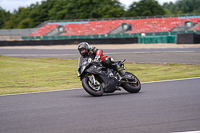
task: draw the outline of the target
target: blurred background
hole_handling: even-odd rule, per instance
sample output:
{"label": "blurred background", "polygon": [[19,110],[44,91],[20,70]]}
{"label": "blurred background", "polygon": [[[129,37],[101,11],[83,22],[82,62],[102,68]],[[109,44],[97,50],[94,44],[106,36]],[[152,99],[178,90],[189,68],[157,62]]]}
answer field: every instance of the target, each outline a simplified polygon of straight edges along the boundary
{"label": "blurred background", "polygon": [[143,43],[142,38],[150,36],[162,38],[156,42],[170,43],[175,43],[175,35],[178,33],[200,33],[200,0],[34,0],[26,1],[0,0],[0,40],[53,40],[99,38],[127,38],[138,37],[139,43]]}

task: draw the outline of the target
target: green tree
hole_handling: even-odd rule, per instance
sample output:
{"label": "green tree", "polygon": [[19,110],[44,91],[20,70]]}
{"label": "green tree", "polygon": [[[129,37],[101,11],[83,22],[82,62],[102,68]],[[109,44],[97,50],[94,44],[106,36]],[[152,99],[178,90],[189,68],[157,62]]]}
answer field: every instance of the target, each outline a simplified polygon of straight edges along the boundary
{"label": "green tree", "polygon": [[178,14],[193,13],[198,13],[198,12],[200,9],[200,1],[198,0],[179,0],[175,3],[171,3],[173,2],[168,3],[164,3],[163,6],[163,8],[167,9],[174,14]]}
{"label": "green tree", "polygon": [[20,28],[34,27],[35,26],[33,20],[31,18],[27,18],[25,19],[24,19],[19,23],[17,27]]}
{"label": "green tree", "polygon": [[[56,4],[50,12],[50,17],[52,20],[57,19],[80,19],[97,18],[102,18],[115,17],[119,17],[123,16],[124,12],[124,8],[118,0],[77,0],[57,0],[57,2]],[[66,4],[61,4],[59,3],[64,3]],[[57,15],[54,13],[57,12]]]}
{"label": "green tree", "polygon": [[1,7],[0,8],[0,29],[2,29],[5,25],[5,24],[9,19],[11,15],[11,13],[6,11]]}
{"label": "green tree", "polygon": [[165,15],[173,15],[168,9],[164,9],[165,13]]}
{"label": "green tree", "polygon": [[4,28],[10,28],[8,29],[19,28],[28,28],[24,26],[22,26],[22,22],[23,20],[28,18],[29,12],[27,8],[20,7],[19,9],[14,11],[14,12],[10,17],[10,18],[5,24]]}
{"label": "green tree", "polygon": [[167,2],[163,4],[163,8],[167,9],[168,10],[172,13],[175,13],[177,9],[177,7],[173,2],[167,3]]}
{"label": "green tree", "polygon": [[44,21],[53,20],[79,19],[89,19],[102,18],[125,17],[144,16],[167,15],[175,14],[194,13],[200,13],[200,0],[179,0],[175,3],[172,2],[164,3],[162,7],[156,0],[141,0],[138,2],[133,2],[129,7],[127,11],[125,11],[125,7],[117,0],[44,0],[41,2],[37,2],[27,7],[21,7],[16,10],[12,13],[6,11],[0,7],[0,28],[11,28],[9,29],[18,28],[32,28],[44,22]]}
{"label": "green tree", "polygon": [[63,20],[61,19],[65,18],[67,10],[67,6],[69,2],[69,0],[57,0],[53,7],[50,9],[48,13],[50,21],[51,20]]}
{"label": "green tree", "polygon": [[163,15],[165,14],[165,10],[164,9],[156,0],[141,0],[138,2],[133,2],[129,7],[129,8],[125,14],[126,17],[143,16],[150,16],[159,15]]}
{"label": "green tree", "polygon": [[121,3],[117,0],[65,0],[46,0],[39,3],[32,4],[26,8],[22,7],[19,8],[13,12],[9,18],[10,19],[3,22],[4,24],[3,28],[31,28],[36,26],[44,22],[44,21],[53,20],[77,19],[101,18],[118,17],[122,17],[125,11],[124,8]]}

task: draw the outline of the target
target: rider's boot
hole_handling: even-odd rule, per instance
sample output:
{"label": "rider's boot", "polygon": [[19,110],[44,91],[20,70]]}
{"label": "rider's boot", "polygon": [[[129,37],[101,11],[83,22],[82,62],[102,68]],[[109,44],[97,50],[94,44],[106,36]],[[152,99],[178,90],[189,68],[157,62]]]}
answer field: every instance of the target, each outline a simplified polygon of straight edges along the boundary
{"label": "rider's boot", "polygon": [[123,70],[119,69],[118,71],[119,75],[123,78],[121,79],[130,79],[131,77],[130,78],[131,75],[125,73]]}
{"label": "rider's boot", "polygon": [[124,69],[121,69],[119,65],[116,63],[117,72],[118,72],[122,79],[129,79],[129,80],[134,78],[131,74],[127,74],[122,70]]}
{"label": "rider's boot", "polygon": [[125,72],[122,70],[118,64],[119,63],[115,63],[116,69],[119,74],[122,78],[125,76]]}

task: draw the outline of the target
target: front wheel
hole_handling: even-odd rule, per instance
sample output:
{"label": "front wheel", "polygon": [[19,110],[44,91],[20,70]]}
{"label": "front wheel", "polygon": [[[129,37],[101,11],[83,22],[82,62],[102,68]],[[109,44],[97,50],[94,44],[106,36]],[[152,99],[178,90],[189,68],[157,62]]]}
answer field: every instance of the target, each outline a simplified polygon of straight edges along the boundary
{"label": "front wheel", "polygon": [[132,93],[138,93],[141,89],[141,84],[139,80],[134,74],[127,72],[125,73],[130,75],[131,74],[133,78],[134,76],[134,81],[128,81],[123,83],[122,86],[127,92]]}
{"label": "front wheel", "polygon": [[[95,97],[99,96],[102,96],[104,92],[104,90],[100,83],[97,81],[96,80],[94,77],[90,76],[87,76],[83,78],[82,81],[82,85],[85,91],[89,94],[93,96],[97,96]],[[94,81],[95,79],[95,83],[94,85]]]}

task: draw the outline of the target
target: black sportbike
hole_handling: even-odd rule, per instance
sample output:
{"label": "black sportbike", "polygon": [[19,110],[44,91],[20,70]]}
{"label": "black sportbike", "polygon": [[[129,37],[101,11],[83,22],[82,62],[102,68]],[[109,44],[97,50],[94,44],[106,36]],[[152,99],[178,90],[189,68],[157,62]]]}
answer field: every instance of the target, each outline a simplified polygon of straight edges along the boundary
{"label": "black sportbike", "polygon": [[[82,82],[82,85],[85,91],[91,95],[94,96],[102,96],[104,92],[105,93],[112,93],[116,91],[121,89],[118,87],[123,87],[127,92],[132,93],[138,93],[141,89],[141,84],[139,80],[134,74],[127,72],[125,72],[126,76],[125,77],[127,78],[122,78],[118,73],[117,71],[103,66],[101,62],[96,62],[90,58],[85,58],[81,57],[80,59],[79,57],[78,72],[78,76]],[[117,62],[121,69],[125,70],[124,63],[125,59],[124,61],[117,61]]]}

